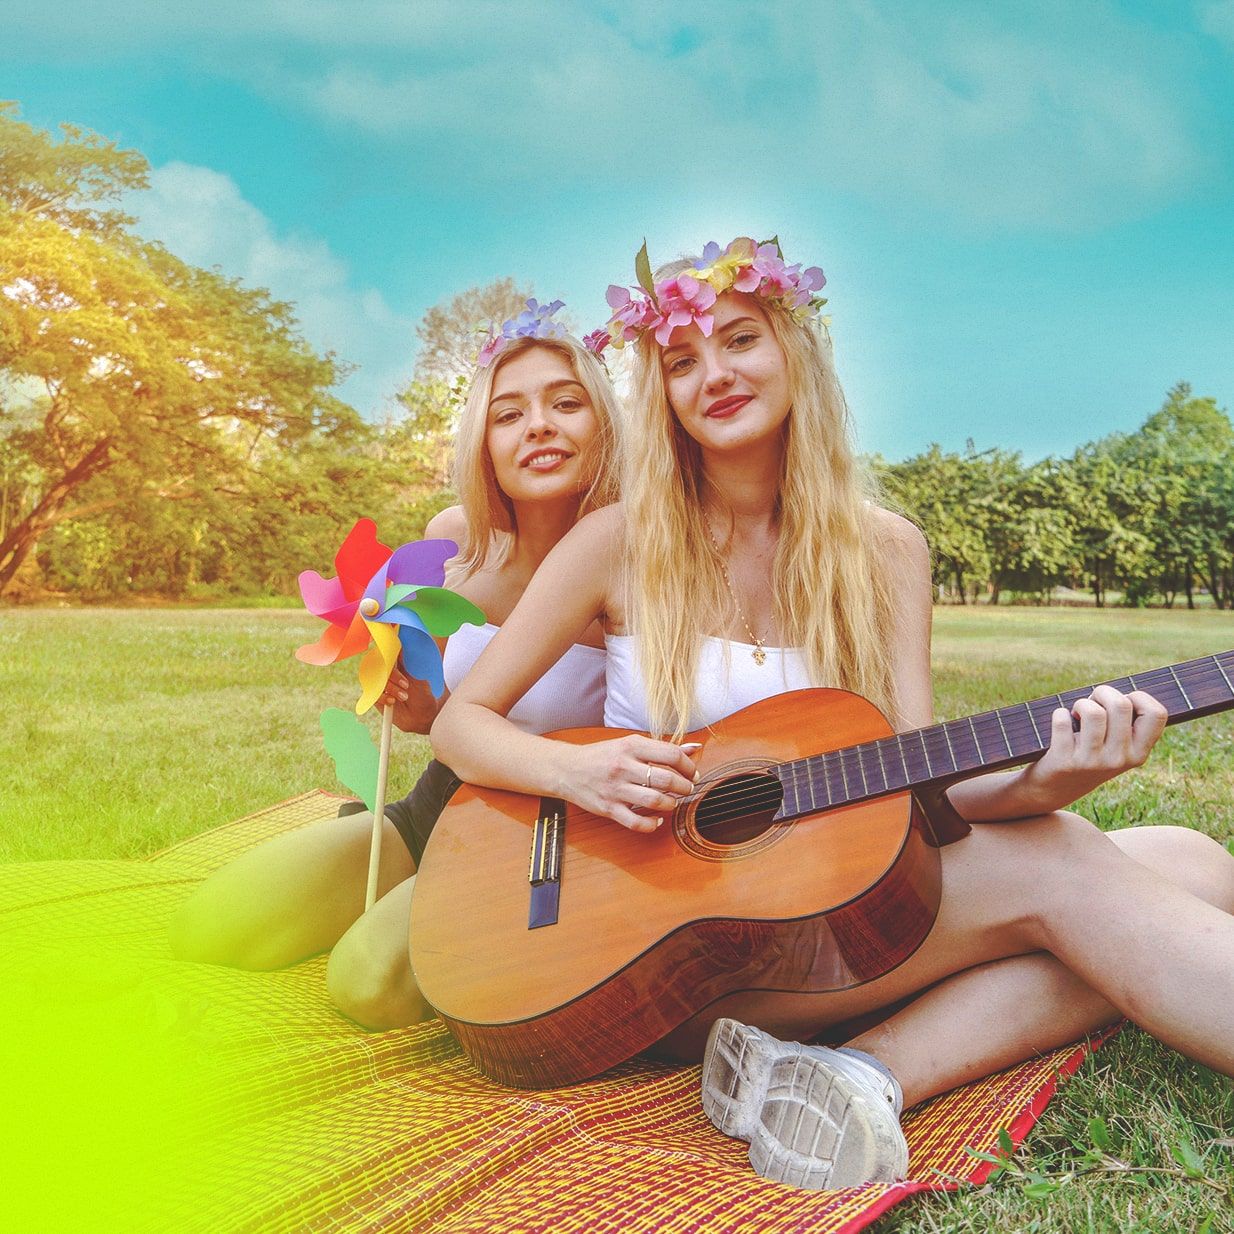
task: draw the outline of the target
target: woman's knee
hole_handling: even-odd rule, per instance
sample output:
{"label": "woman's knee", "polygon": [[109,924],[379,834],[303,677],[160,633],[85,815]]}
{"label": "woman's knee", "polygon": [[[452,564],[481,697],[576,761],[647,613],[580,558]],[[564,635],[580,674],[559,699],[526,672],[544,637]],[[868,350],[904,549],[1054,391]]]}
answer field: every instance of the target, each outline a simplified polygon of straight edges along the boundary
{"label": "woman's knee", "polygon": [[1234,913],[1234,855],[1212,837],[1192,828],[1169,825],[1155,825],[1122,829],[1108,834],[1112,842],[1136,861],[1224,911]]}
{"label": "woman's knee", "polygon": [[415,985],[405,935],[398,940],[383,936],[383,932],[364,928],[368,923],[363,919],[339,941],[329,957],[326,977],[327,990],[332,1002],[339,1011],[365,1028],[380,1030],[404,1026],[426,1018],[432,1014]]}

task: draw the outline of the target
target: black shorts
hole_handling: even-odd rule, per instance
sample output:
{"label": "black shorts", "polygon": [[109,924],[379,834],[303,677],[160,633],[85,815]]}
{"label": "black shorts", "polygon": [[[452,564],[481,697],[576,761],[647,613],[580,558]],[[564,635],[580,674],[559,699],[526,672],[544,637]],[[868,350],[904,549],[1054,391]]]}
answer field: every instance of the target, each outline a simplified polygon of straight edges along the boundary
{"label": "black shorts", "polygon": [[418,867],[421,860],[427,840],[443,809],[462,782],[448,767],[434,759],[428,763],[411,792],[401,800],[387,805],[385,810],[386,816],[393,823],[406,844]]}

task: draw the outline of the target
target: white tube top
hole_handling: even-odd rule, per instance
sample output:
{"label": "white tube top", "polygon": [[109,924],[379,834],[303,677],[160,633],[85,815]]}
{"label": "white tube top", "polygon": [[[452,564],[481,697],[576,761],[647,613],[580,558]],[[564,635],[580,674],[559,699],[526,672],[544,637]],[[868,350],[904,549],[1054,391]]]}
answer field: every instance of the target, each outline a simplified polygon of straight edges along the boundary
{"label": "white tube top", "polygon": [[[535,683],[511,709],[507,718],[524,731],[537,734],[568,728],[599,726],[603,721],[606,680],[606,651],[601,648],[575,644]],[[447,688],[453,691],[473,665],[499,628],[491,624],[482,626],[464,625],[448,639],[443,657],[443,673]]]}
{"label": "white tube top", "polygon": [[[706,636],[700,650],[694,706],[687,728],[689,732],[716,722],[753,703],[784,692],[812,686],[803,651],[795,648],[764,647],[766,662],[760,666],[752,659],[753,645]],[[643,676],[638,666],[635,636],[606,635],[608,662],[604,724],[609,727],[649,730],[647,704]]]}

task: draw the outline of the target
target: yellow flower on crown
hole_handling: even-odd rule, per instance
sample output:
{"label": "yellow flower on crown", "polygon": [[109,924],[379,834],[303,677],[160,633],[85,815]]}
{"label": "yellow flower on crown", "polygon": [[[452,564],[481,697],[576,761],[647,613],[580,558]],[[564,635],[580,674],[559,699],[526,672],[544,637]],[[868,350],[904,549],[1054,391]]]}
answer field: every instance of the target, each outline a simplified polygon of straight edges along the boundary
{"label": "yellow flower on crown", "polygon": [[698,268],[690,272],[693,277],[708,284],[719,294],[729,290],[737,280],[740,273],[751,265],[757,251],[756,243],[748,237],[740,237],[731,242],[722,253],[714,242],[707,244]]}

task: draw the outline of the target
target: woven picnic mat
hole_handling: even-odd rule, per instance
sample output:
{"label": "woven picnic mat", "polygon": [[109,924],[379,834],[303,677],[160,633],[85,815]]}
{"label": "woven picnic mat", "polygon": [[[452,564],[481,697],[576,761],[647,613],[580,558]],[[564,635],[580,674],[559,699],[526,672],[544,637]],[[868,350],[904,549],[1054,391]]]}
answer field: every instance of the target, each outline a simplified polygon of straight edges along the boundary
{"label": "woven picnic mat", "polygon": [[311,792],[202,835],[144,861],[47,862],[8,866],[0,883],[0,982],[9,1026],[1,1055],[16,1110],[4,1159],[20,1180],[17,1228],[113,1230],[502,1232],[807,1231],[829,1234],[860,1229],[915,1192],[952,1187],[941,1175],[982,1181],[989,1169],[964,1150],[992,1151],[1003,1126],[1018,1144],[1088,1047],[1067,1048],[936,1099],[906,1116],[911,1181],[835,1192],[806,1192],[766,1182],[751,1173],[743,1144],[717,1134],[700,1111],[697,1069],[634,1060],[590,1083],[556,1091],[529,1093],[504,1090],[477,1074],[438,1021],[382,1034],[365,1034],[332,1010],[324,990],[324,958],[276,973],[256,974],[174,961],[164,940],[168,916],[201,877],[271,835],[335,814],[337,797]]}

